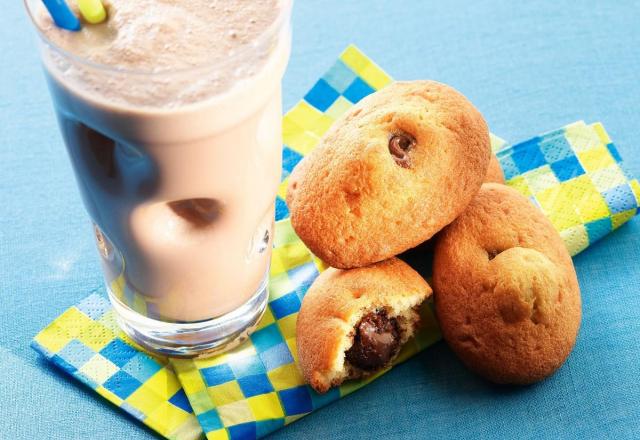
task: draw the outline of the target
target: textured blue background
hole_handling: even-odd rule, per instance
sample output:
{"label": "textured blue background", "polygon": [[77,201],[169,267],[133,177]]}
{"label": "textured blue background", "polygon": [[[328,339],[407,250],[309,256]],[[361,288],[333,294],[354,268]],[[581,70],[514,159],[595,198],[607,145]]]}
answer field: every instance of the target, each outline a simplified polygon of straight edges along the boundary
{"label": "textured blue background", "polygon": [[[295,6],[293,56],[283,84],[285,109],[294,104],[350,42],[354,42],[397,79],[434,78],[457,87],[481,109],[494,132],[513,142],[579,119],[603,122],[632,171],[640,176],[640,82],[640,4],[630,1],[584,3],[572,1],[526,2],[515,9],[511,2],[465,1],[298,1]],[[29,347],[30,338],[59,313],[102,284],[90,231],[55,122],[31,35],[20,0],[4,1],[0,21],[0,322],[0,438],[47,438],[136,439],[155,438],[152,433],[41,361]],[[640,219],[635,219],[575,259],[584,301],[583,325],[576,348],[566,365],[548,381],[526,388],[496,388],[474,377],[464,369],[442,342],[360,391],[280,431],[274,437],[281,438],[498,437],[543,438],[640,437]]]}

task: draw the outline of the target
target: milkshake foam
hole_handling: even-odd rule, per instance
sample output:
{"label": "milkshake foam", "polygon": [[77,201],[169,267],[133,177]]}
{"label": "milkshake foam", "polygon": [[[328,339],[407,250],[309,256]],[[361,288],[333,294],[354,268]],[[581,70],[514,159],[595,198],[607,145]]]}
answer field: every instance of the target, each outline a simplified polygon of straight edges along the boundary
{"label": "milkshake foam", "polygon": [[[223,92],[241,80],[256,74],[262,67],[277,41],[275,33],[286,0],[103,0],[108,17],[105,22],[95,25],[84,23],[81,32],[71,32],[57,27],[43,6],[34,14],[36,24],[47,40],[64,51],[94,65],[107,66],[130,73],[129,79],[124,81],[110,81],[85,65],[69,65],[64,58],[57,57],[58,68],[72,81],[76,75],[90,92],[102,98],[136,105],[174,107],[199,101]],[[201,73],[188,82],[176,82],[170,73],[186,69],[196,69]],[[167,75],[156,75],[150,83],[142,82],[133,74],[150,72]],[[74,1],[68,4],[80,16]]]}

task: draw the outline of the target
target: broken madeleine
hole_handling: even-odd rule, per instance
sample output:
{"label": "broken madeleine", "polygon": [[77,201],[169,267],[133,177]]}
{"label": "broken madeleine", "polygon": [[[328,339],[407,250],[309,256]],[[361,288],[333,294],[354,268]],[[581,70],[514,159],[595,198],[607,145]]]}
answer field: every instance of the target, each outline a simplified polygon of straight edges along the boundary
{"label": "broken madeleine", "polygon": [[341,384],[346,380],[364,377],[390,365],[398,354],[403,344],[413,336],[419,325],[420,317],[417,309],[431,295],[432,290],[425,280],[407,264],[396,258],[391,259],[362,268],[346,270],[329,268],[318,277],[305,295],[297,320],[297,344],[299,363],[304,378],[317,392],[324,393],[330,388]]}

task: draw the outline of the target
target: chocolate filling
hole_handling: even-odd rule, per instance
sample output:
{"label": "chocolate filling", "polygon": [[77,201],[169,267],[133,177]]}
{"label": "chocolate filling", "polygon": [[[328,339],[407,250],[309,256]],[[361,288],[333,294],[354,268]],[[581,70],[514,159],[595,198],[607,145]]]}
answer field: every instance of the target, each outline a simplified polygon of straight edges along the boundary
{"label": "chocolate filling", "polygon": [[395,134],[390,138],[388,146],[390,152],[397,164],[404,168],[409,168],[411,164],[408,152],[412,149],[415,144],[415,140],[410,136],[403,134]]}
{"label": "chocolate filling", "polygon": [[399,347],[400,332],[396,318],[389,318],[385,310],[378,310],[364,316],[356,326],[354,340],[352,347],[345,352],[346,359],[349,363],[363,370],[371,371],[382,367],[389,362],[396,353]]}

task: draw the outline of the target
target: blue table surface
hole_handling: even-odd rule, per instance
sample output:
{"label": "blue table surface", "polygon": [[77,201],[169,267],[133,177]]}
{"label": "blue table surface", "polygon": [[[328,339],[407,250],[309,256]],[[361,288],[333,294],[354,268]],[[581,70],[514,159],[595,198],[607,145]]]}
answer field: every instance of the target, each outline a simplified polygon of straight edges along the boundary
{"label": "blue table surface", "polygon": [[[580,119],[603,122],[634,174],[640,176],[640,49],[640,5],[633,1],[587,3],[559,0],[523,3],[480,1],[331,1],[298,0],[293,11],[294,45],[290,64],[284,80],[284,106],[290,108],[352,41],[397,79],[432,78],[451,84],[468,96],[482,111],[494,132],[514,142]],[[0,22],[0,322],[0,437],[16,439],[145,439],[157,436],[40,359],[29,346],[30,339],[54,317],[92,291],[102,289],[102,281],[88,220],[82,206],[44,84],[32,34],[20,1],[4,1]],[[430,348],[366,388],[277,432],[273,438],[392,438],[396,437],[461,438],[517,437],[522,438],[640,438],[640,219],[635,219],[574,259],[583,294],[583,325],[574,351],[561,371],[543,383],[524,388],[497,388],[468,373],[443,342]]]}

